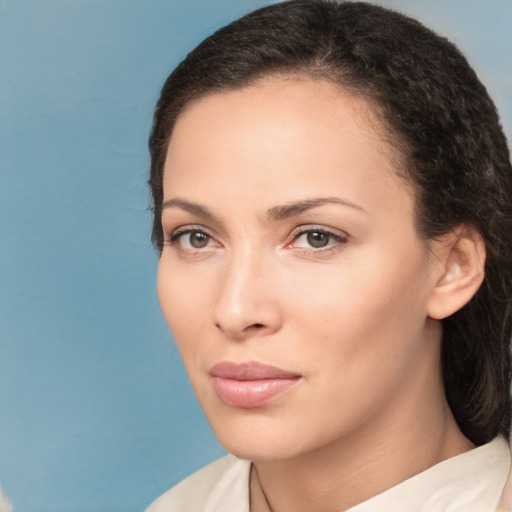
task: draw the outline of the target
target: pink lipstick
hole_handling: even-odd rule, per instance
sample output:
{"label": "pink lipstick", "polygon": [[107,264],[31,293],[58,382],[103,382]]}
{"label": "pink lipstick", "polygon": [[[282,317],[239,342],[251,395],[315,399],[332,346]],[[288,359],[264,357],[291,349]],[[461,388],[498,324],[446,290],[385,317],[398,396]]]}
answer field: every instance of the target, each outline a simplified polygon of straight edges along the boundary
{"label": "pink lipstick", "polygon": [[225,361],[214,365],[210,370],[216,392],[223,401],[229,405],[244,408],[256,408],[265,405],[290,389],[300,380],[301,376],[276,367],[255,362],[246,362],[239,364]]}

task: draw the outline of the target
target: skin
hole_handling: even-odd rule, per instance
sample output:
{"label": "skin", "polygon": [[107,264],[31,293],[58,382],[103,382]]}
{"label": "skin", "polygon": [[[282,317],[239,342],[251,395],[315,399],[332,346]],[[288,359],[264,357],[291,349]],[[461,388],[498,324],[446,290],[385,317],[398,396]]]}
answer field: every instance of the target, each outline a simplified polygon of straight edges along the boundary
{"label": "skin", "polygon": [[[396,156],[367,99],[350,95],[324,81],[275,78],[239,90],[208,96],[194,103],[178,120],[171,139],[165,166],[163,228],[167,240],[160,259],[158,289],[162,310],[177,342],[196,395],[217,437],[229,452],[255,462],[262,485],[274,512],[289,510],[339,512],[373,496],[443,460],[473,448],[459,430],[446,403],[440,369],[441,319],[450,299],[452,310],[471,298],[470,291],[454,302],[455,281],[463,277],[469,260],[453,249],[460,237],[440,243],[428,243],[419,237],[414,224],[415,198],[407,181],[398,175]],[[295,386],[263,407],[249,409],[228,405],[217,395],[208,370],[220,361],[257,361],[301,375]],[[269,509],[254,474],[251,479],[252,511]],[[300,211],[282,208],[294,203],[328,198]],[[185,230],[199,230],[202,247],[193,247],[195,237]],[[316,235],[326,246],[311,247]],[[479,244],[464,240],[469,248]]]}

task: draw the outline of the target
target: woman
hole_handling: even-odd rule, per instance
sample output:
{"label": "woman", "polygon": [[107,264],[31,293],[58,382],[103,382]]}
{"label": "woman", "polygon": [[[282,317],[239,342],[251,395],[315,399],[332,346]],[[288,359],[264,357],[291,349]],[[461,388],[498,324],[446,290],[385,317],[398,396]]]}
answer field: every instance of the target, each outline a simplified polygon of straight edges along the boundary
{"label": "woman", "polygon": [[214,34],[188,55],[167,80],[158,103],[150,143],[154,219],[153,238],[161,254],[157,287],[163,312],[176,340],[196,395],[217,438],[232,455],[211,464],[166,493],[149,508],[149,512],[215,510],[252,512],[313,511],[490,511],[498,508],[509,471],[511,290],[512,286],[512,174],[507,146],[494,105],[462,55],[448,42],[408,17],[365,3],[294,0],[255,11]]}

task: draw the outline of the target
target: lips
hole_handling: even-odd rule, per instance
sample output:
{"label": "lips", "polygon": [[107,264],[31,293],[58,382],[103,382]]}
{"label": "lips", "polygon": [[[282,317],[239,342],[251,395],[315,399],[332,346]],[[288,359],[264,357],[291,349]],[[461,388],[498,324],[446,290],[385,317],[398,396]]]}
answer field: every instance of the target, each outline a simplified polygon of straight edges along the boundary
{"label": "lips", "polygon": [[239,364],[231,362],[222,362],[213,366],[209,372],[212,378],[215,390],[220,398],[229,405],[244,408],[255,408],[263,406],[285,393],[297,384],[302,376],[297,374],[289,372],[280,368],[255,362],[247,362]]}

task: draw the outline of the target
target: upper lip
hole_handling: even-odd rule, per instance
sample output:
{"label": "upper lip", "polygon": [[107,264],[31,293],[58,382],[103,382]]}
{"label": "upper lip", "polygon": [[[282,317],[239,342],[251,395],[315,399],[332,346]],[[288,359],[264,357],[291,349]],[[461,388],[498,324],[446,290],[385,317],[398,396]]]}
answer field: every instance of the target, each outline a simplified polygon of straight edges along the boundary
{"label": "upper lip", "polygon": [[209,372],[212,377],[219,377],[229,379],[244,381],[271,379],[295,379],[300,377],[299,374],[290,372],[274,366],[268,365],[253,361],[239,363],[224,361],[213,365]]}

